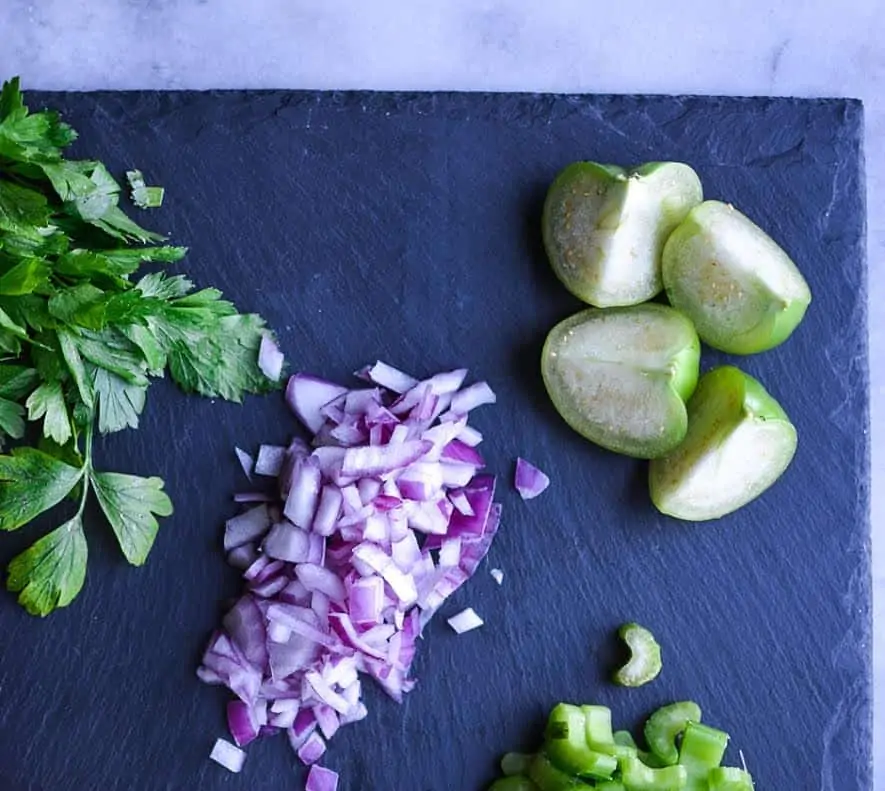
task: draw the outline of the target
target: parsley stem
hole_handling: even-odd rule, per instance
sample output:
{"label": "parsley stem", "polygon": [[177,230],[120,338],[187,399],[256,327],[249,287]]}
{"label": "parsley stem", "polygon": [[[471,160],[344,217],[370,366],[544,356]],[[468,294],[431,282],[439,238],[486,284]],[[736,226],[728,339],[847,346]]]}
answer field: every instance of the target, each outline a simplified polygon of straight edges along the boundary
{"label": "parsley stem", "polygon": [[87,471],[91,471],[92,463],[93,437],[94,435],[94,425],[91,420],[85,428],[85,442],[84,467]]}
{"label": "parsley stem", "polygon": [[92,466],[93,425],[90,421],[85,430],[85,448],[83,470],[81,499],[77,513],[77,517],[82,517],[85,507],[90,487],[90,474]]}

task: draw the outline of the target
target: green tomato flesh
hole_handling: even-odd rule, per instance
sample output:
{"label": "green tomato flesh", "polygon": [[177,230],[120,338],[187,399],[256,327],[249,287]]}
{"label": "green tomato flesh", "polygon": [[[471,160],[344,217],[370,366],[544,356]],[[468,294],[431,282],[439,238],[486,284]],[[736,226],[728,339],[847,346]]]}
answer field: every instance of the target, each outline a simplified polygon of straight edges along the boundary
{"label": "green tomato flesh", "polygon": [[697,382],[700,348],[698,337],[691,323],[681,314],[669,307],[652,303],[634,307],[584,311],[557,324],[549,333],[542,355],[542,373],[546,388],[556,409],[571,427],[588,439],[613,451],[640,458],[652,458],[669,453],[683,440],[687,429],[686,399],[691,395]]}
{"label": "green tomato flesh", "polygon": [[733,207],[717,201],[706,201],[691,210],[686,219],[675,229],[664,247],[662,263],[663,279],[669,301],[693,321],[701,339],[714,348],[737,354],[751,354],[772,348],[785,341],[801,321],[811,300],[809,287],[792,260],[764,231]]}
{"label": "green tomato flesh", "polygon": [[777,480],[790,464],[797,446],[796,430],[781,407],[759,382],[735,367],[722,366],[704,375],[688,405],[688,430],[684,442],[670,454],[651,463],[649,476],[651,499],[661,512],[684,520],[697,521],[716,519],[732,512],[759,496]]}
{"label": "green tomato flesh", "polygon": [[565,286],[580,299],[598,307],[634,305],[650,299],[662,290],[661,259],[665,241],[673,230],[702,199],[702,188],[698,176],[688,165],[674,162],[652,162],[631,170],[590,162],[576,162],[564,169],[550,186],[544,208],[542,229],[546,249],[553,269]]}

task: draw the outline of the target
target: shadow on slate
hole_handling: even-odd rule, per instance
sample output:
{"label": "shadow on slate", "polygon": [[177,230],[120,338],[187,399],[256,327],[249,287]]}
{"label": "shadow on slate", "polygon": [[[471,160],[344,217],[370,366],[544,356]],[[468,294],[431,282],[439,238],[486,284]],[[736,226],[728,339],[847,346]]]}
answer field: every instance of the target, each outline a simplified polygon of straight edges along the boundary
{"label": "shadow on slate", "polygon": [[[462,363],[494,386],[500,402],[476,415],[490,468],[502,476],[503,526],[487,566],[449,602],[419,647],[416,690],[398,707],[367,683],[369,717],[333,739],[325,763],[343,774],[343,791],[478,791],[495,775],[497,758],[508,749],[531,748],[549,707],[560,699],[611,704],[619,727],[634,727],[653,707],[675,699],[696,698],[709,721],[731,732],[730,764],[742,749],[760,787],[860,791],[870,783],[870,631],[865,237],[860,105],[857,101],[672,97],[238,92],[230,93],[30,94],[30,103],[58,107],[81,134],[74,154],[104,159],[116,174],[135,166],[168,191],[163,208],[140,219],[192,248],[185,267],[199,285],[216,284],[243,309],[261,311],[278,330],[292,367],[340,378],[378,356],[419,375]],[[718,524],[688,525],[660,516],[645,498],[643,464],[599,450],[570,431],[547,403],[536,361],[548,328],[580,307],[546,267],[537,229],[544,190],[559,168],[580,157],[629,164],[654,159],[682,159],[698,169],[708,196],[733,202],[783,244],[806,274],[816,299],[793,339],[774,351],[738,361],[778,397],[797,425],[801,443],[794,463],[772,492]],[[231,449],[284,440],[297,429],[278,398],[250,399],[244,407],[183,397],[165,382],[153,387],[141,429],[102,441],[99,458],[107,468],[164,476],[175,504],[146,567],[132,570],[93,525],[88,582],[74,606],[43,621],[27,618],[8,595],[0,598],[0,771],[10,783],[53,790],[157,791],[297,788],[301,772],[282,737],[253,745],[242,775],[231,775],[206,760],[213,741],[224,733],[224,692],[197,683],[194,667],[225,600],[239,585],[220,553],[221,527],[241,480]],[[634,619],[650,627],[663,643],[664,671],[657,682],[632,692],[607,683],[616,625]],[[537,463],[554,481],[545,496],[524,505],[508,486],[517,453]],[[486,628],[459,638],[443,619],[469,604],[482,614]],[[2,563],[37,534],[27,530],[0,542]],[[490,565],[506,571],[500,589],[486,572]],[[705,368],[727,358],[707,351]]]}

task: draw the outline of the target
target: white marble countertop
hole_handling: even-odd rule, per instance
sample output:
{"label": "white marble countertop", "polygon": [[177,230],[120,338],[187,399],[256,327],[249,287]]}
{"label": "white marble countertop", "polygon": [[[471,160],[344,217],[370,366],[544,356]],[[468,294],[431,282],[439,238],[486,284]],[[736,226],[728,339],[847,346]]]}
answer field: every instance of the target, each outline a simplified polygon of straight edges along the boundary
{"label": "white marble countertop", "polygon": [[[885,702],[885,458],[885,250],[885,9],[881,0],[805,0],[801,3],[787,0],[680,0],[601,3],[597,0],[509,0],[455,0],[433,3],[422,0],[323,0],[0,0],[0,76],[20,74],[29,89],[168,88],[274,88],[472,89],[631,93],[635,92],[859,97],[865,102],[870,276],[870,355],[872,364],[874,619],[876,625],[874,671],[877,698]],[[874,755],[885,756],[885,704],[876,706]],[[875,770],[877,791],[885,791],[885,761],[879,760]]]}

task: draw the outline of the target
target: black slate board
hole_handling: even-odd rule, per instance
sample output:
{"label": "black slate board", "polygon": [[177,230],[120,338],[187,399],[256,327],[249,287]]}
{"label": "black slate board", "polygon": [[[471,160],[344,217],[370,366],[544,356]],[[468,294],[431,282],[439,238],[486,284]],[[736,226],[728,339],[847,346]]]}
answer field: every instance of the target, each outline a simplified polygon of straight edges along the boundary
{"label": "black slate board", "polygon": [[[487,628],[459,638],[441,620],[430,627],[417,659],[418,687],[400,708],[369,687],[370,718],[335,737],[327,764],[343,773],[342,791],[477,791],[494,776],[497,756],[509,748],[531,748],[549,706],[562,698],[613,705],[619,726],[635,726],[655,706],[676,699],[698,699],[708,721],[732,733],[731,764],[741,747],[761,789],[868,789],[870,782],[870,606],[862,108],[857,101],[456,94],[275,93],[30,95],[31,104],[57,106],[82,134],[75,153],[103,158],[117,173],[135,165],[167,189],[167,203],[144,220],[192,248],[186,267],[199,284],[217,284],[244,309],[260,310],[278,330],[292,366],[339,378],[378,356],[420,375],[462,363],[497,389],[500,403],[477,414],[491,469],[501,474],[505,521],[487,565],[447,606],[443,617],[471,604],[485,617]],[[777,396],[797,424],[801,444],[795,462],[772,492],[719,524],[685,525],[658,515],[646,498],[644,465],[603,452],[573,434],[548,405],[536,362],[547,328],[580,307],[550,274],[539,240],[539,214],[546,187],[559,168],[580,157],[622,163],[678,158],[697,168],[709,196],[732,201],[779,240],[803,268],[816,300],[788,345],[739,362]],[[230,495],[243,485],[231,448],[281,440],[297,429],[278,398],[251,399],[246,408],[182,397],[164,382],[153,388],[141,430],[104,440],[99,455],[108,468],[163,475],[176,505],[145,569],[128,569],[104,529],[91,529],[88,585],[72,607],[42,622],[27,617],[7,594],[0,598],[0,770],[11,787],[145,791],[298,788],[298,768],[283,738],[253,745],[243,775],[230,775],[206,760],[214,738],[224,733],[223,692],[197,684],[193,670],[224,599],[239,587],[219,552],[222,521],[231,513]],[[664,645],[665,670],[658,681],[638,691],[623,691],[605,681],[616,655],[613,629],[629,618],[650,626]],[[517,453],[549,471],[554,485],[542,498],[524,505],[507,485]],[[37,534],[32,529],[0,541],[3,564]],[[487,573],[490,565],[507,572],[500,589]],[[725,358],[706,352],[705,368]]]}

